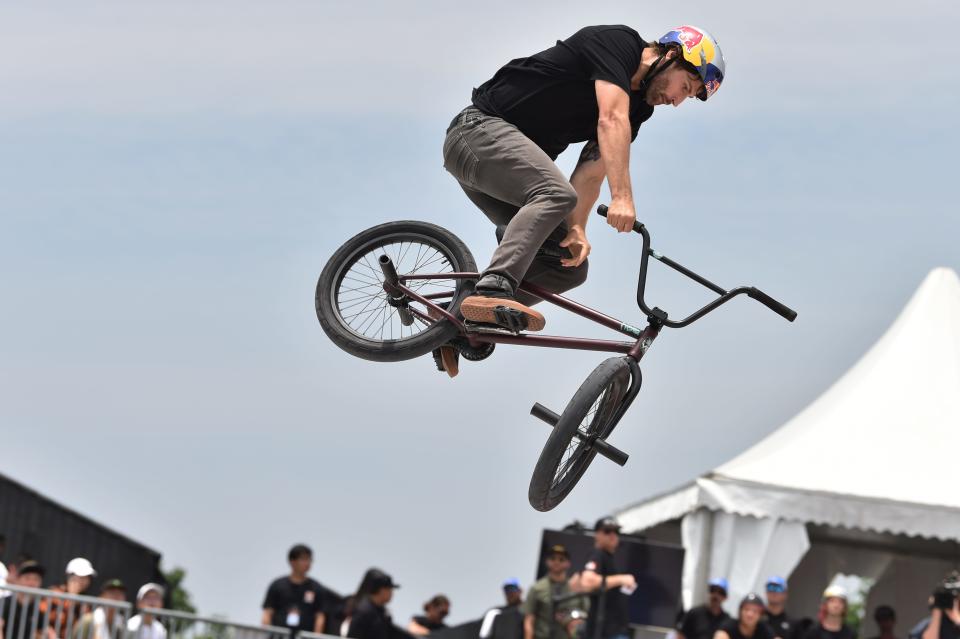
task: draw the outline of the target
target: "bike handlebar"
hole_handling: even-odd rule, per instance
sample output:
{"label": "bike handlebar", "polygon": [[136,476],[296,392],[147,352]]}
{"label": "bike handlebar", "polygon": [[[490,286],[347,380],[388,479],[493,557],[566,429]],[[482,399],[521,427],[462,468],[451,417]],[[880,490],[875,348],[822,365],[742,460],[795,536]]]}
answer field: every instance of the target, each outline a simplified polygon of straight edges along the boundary
{"label": "bike handlebar", "polygon": [[793,310],[781,303],[762,291],[753,287],[747,291],[747,295],[763,304],[773,311],[791,322],[793,322],[797,316],[797,312]]}
{"label": "bike handlebar", "polygon": [[[738,295],[745,294],[761,303],[790,322],[794,321],[797,315],[795,311],[755,287],[740,287],[727,291],[685,267],[650,248],[650,236],[643,223],[634,220],[633,231],[642,235],[644,244],[638,285],[637,300],[640,307],[648,316],[655,315],[654,310],[658,310],[662,315],[660,319],[665,326],[678,328],[688,325]],[[651,256],[717,293],[719,297],[681,321],[666,320],[666,313],[658,309],[649,309],[644,300],[644,293],[648,260]],[[600,205],[596,211],[600,215],[606,218],[609,208],[605,205]]]}

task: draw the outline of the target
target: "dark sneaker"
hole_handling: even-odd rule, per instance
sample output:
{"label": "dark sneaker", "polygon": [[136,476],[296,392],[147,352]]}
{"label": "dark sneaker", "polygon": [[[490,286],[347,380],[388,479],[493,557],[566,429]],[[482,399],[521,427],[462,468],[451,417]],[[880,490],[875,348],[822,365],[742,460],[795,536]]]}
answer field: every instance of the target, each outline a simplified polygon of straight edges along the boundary
{"label": "dark sneaker", "polygon": [[460,308],[461,313],[465,319],[473,322],[498,325],[515,332],[524,330],[537,331],[542,330],[545,325],[545,319],[543,315],[531,308],[518,302],[514,298],[513,287],[506,278],[493,274],[487,274],[480,279],[475,288],[475,294],[464,299]]}

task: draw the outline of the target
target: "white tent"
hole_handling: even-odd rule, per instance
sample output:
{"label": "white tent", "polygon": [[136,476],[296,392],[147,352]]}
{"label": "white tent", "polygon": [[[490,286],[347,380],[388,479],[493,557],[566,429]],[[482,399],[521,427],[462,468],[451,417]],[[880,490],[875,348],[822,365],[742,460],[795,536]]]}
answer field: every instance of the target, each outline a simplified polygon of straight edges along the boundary
{"label": "white tent", "polygon": [[791,607],[797,613],[813,614],[821,591],[836,573],[853,574],[877,580],[866,604],[889,603],[898,610],[902,632],[925,613],[926,597],[938,579],[960,560],[960,485],[956,472],[960,455],[960,280],[953,270],[939,267],[930,273],[888,331],[841,379],[792,420],[729,462],[677,490],[624,509],[617,517],[626,530],[683,542],[686,552],[683,580],[684,608],[703,600],[708,576],[727,576],[731,585],[730,608],[748,591],[760,591],[768,574],[790,575]]}

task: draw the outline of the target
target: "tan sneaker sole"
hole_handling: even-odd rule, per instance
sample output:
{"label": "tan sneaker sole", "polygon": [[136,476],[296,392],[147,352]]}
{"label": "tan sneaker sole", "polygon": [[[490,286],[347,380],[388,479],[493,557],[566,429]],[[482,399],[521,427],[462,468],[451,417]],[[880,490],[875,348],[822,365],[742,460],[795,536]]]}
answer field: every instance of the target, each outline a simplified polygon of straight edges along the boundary
{"label": "tan sneaker sole", "polygon": [[479,296],[475,295],[465,298],[461,304],[460,310],[465,319],[475,322],[491,324],[496,324],[495,309],[499,306],[505,306],[520,311],[527,317],[527,331],[538,331],[543,329],[545,325],[545,319],[542,314],[514,300]]}
{"label": "tan sneaker sole", "polygon": [[458,375],[459,371],[457,355],[455,348],[453,346],[445,345],[440,347],[441,361],[446,372],[451,379]]}

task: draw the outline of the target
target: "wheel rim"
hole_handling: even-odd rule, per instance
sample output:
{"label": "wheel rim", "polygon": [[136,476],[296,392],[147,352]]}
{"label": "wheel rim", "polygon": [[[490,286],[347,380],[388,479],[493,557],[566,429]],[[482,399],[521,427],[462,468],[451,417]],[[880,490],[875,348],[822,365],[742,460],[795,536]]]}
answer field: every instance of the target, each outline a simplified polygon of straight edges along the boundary
{"label": "wheel rim", "polygon": [[[383,274],[378,265],[380,255],[389,255],[399,275],[449,273],[461,270],[461,266],[443,245],[431,237],[415,233],[396,233],[376,238],[355,250],[344,262],[334,279],[330,294],[332,305],[339,323],[358,338],[374,342],[399,342],[417,337],[435,324],[413,314],[414,323],[405,327],[400,320],[398,309],[388,303],[388,297],[383,288]],[[432,280],[409,279],[405,284],[409,288],[423,296],[438,295],[436,302],[442,304],[451,302],[458,291],[459,280],[451,278]],[[413,300],[409,307],[427,316],[427,307]]]}
{"label": "wheel rim", "polygon": [[623,387],[619,379],[612,379],[593,403],[568,443],[555,470],[549,492],[551,496],[562,495],[572,483],[576,483],[581,471],[592,459],[597,454],[592,445],[596,438],[603,434],[607,423],[619,404]]}

